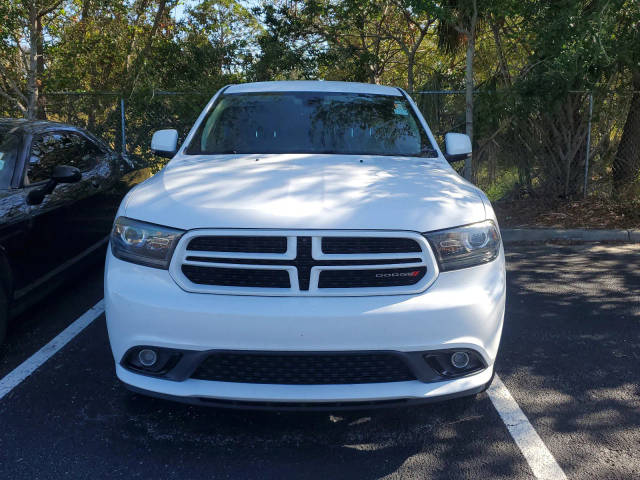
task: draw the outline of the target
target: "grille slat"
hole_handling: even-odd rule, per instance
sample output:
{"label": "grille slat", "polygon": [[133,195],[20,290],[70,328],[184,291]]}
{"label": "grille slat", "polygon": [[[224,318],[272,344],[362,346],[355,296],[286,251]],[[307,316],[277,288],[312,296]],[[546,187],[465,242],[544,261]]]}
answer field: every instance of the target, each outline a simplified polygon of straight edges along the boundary
{"label": "grille slat", "polygon": [[194,283],[204,285],[210,285],[244,287],[281,288],[291,288],[288,271],[284,270],[258,269],[229,268],[213,267],[205,267],[189,265],[182,265],[182,271],[187,278]]}
{"label": "grille slat", "polygon": [[[309,262],[315,266],[347,266],[370,265],[386,265],[410,263],[419,263],[422,261],[418,258],[403,258],[399,259],[365,260],[310,260]],[[212,263],[223,263],[249,265],[292,265],[292,260],[275,260],[253,259],[208,257],[188,256],[185,260],[190,261]]]}
{"label": "grille slat", "polygon": [[268,355],[261,354],[220,353],[209,355],[193,374],[192,378],[204,380],[240,383],[275,384],[304,385],[382,383],[415,380],[415,376],[404,361],[396,355],[386,354],[298,354],[285,355],[279,354]]}
{"label": "grille slat", "polygon": [[370,254],[393,253],[404,253],[421,252],[420,246],[415,240],[407,238],[385,237],[323,237],[322,242],[322,249],[325,254]]}
{"label": "grille slat", "polygon": [[191,239],[186,249],[194,251],[228,252],[245,253],[285,253],[287,249],[287,238],[278,236],[202,236]]}

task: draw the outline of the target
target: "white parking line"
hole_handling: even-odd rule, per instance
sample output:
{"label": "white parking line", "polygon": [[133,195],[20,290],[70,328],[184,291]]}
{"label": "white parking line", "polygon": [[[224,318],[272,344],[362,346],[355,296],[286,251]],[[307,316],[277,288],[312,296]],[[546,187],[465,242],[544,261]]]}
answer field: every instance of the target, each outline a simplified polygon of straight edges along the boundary
{"label": "white parking line", "polygon": [[53,339],[24,362],[0,380],[0,400],[30,375],[89,325],[104,312],[104,304],[102,298],[97,304],[87,311]]}
{"label": "white parking line", "polygon": [[497,374],[487,392],[493,404],[532,470],[536,478],[542,480],[566,480],[566,476],[529,421]]}

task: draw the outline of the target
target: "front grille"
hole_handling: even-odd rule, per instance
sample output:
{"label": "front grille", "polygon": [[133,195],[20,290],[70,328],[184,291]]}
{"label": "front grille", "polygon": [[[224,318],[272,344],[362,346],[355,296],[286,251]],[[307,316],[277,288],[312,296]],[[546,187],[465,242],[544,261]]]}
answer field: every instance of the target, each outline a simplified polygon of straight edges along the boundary
{"label": "front grille", "polygon": [[380,287],[399,286],[412,285],[418,283],[424,276],[426,272],[426,268],[420,267],[418,268],[384,269],[354,270],[329,270],[321,272],[318,287],[321,288],[347,288]]}
{"label": "front grille", "polygon": [[187,247],[188,250],[197,251],[227,252],[264,253],[284,253],[287,249],[287,238],[276,236],[226,236],[201,236],[193,238],[189,243]]}
{"label": "front grille", "polygon": [[436,267],[427,241],[420,234],[408,232],[368,231],[350,231],[196,230],[184,235],[177,247],[170,268],[172,276],[184,290],[201,293],[264,295],[375,295],[416,293],[425,289],[435,278]]}
{"label": "front grille", "polygon": [[195,284],[244,287],[283,288],[290,288],[290,280],[287,271],[283,270],[253,269],[209,267],[205,267],[189,265],[182,265],[182,271],[187,278]]}
{"label": "front grille", "polygon": [[269,354],[215,353],[205,359],[193,374],[192,378],[204,380],[240,383],[301,385],[381,383],[415,380],[415,376],[404,361],[396,355],[383,353],[334,354],[330,353],[294,354]]}
{"label": "front grille", "polygon": [[322,249],[325,254],[360,254],[393,253],[421,252],[420,246],[415,240],[407,238],[381,237],[324,237],[322,240]]}

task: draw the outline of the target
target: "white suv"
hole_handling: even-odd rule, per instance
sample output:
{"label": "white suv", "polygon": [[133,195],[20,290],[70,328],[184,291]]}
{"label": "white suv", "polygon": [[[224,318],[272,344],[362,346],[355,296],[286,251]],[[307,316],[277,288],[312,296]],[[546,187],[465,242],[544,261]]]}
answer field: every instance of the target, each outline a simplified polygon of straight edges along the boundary
{"label": "white suv", "polygon": [[358,407],[419,402],[475,394],[490,385],[502,329],[505,299],[505,266],[503,249],[494,212],[484,193],[457,175],[446,160],[465,158],[472,150],[468,136],[448,133],[444,156],[415,104],[402,89],[366,84],[300,81],[244,84],[224,87],[210,101],[178,150],[176,130],[156,131],[152,141],[153,152],[173,158],[162,171],[132,190],[122,202],[114,226],[106,262],[105,297],[109,336],[119,379],[135,391],[205,405],[289,408],[306,407]]}

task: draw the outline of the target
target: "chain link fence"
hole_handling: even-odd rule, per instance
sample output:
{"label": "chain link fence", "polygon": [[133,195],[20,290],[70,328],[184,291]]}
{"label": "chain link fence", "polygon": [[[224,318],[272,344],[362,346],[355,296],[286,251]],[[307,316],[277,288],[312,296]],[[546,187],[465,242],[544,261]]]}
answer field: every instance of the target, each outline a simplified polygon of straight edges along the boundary
{"label": "chain link fence", "polygon": [[[489,194],[492,200],[522,198],[530,195],[549,196],[557,198],[610,197],[623,188],[637,187],[640,182],[640,135],[629,135],[640,130],[640,94],[632,92],[571,92],[551,105],[533,100],[528,102],[514,92],[498,91],[494,92],[477,92],[474,97],[474,132],[473,181]],[[47,119],[80,126],[103,138],[119,151],[125,150],[139,166],[150,167],[152,172],[158,171],[166,161],[153,156],[149,150],[153,131],[163,128],[176,128],[182,141],[213,93],[146,91],[124,98],[115,93],[87,93],[67,92],[47,93],[44,97]],[[412,94],[441,146],[446,132],[465,132],[465,96],[463,91],[421,91]],[[6,100],[0,103],[0,116],[21,116],[21,112]]]}
{"label": "chain link fence", "polygon": [[[627,132],[635,130],[628,124],[636,117],[640,129],[640,111],[631,104],[639,100],[638,92],[572,92],[550,105],[535,101],[525,102],[520,95],[507,91],[476,93],[474,97],[474,135],[473,180],[494,200],[507,197],[521,197],[529,195],[550,195],[562,198],[577,198],[584,196],[612,197],[618,187],[638,185],[640,168],[640,139],[630,138],[625,144],[627,148],[621,148],[621,141],[627,124]],[[448,131],[465,133],[465,92],[416,92],[413,96],[440,143]],[[616,169],[620,173],[616,179]]]}
{"label": "chain link fence", "polygon": [[150,151],[151,138],[154,131],[161,129],[174,129],[178,131],[180,144],[185,140],[186,136],[212,95],[194,92],[175,92],[154,91],[142,94],[138,94],[129,98],[124,101],[126,142],[128,152],[137,162],[151,167],[153,174],[161,169],[167,160],[154,157]]}

